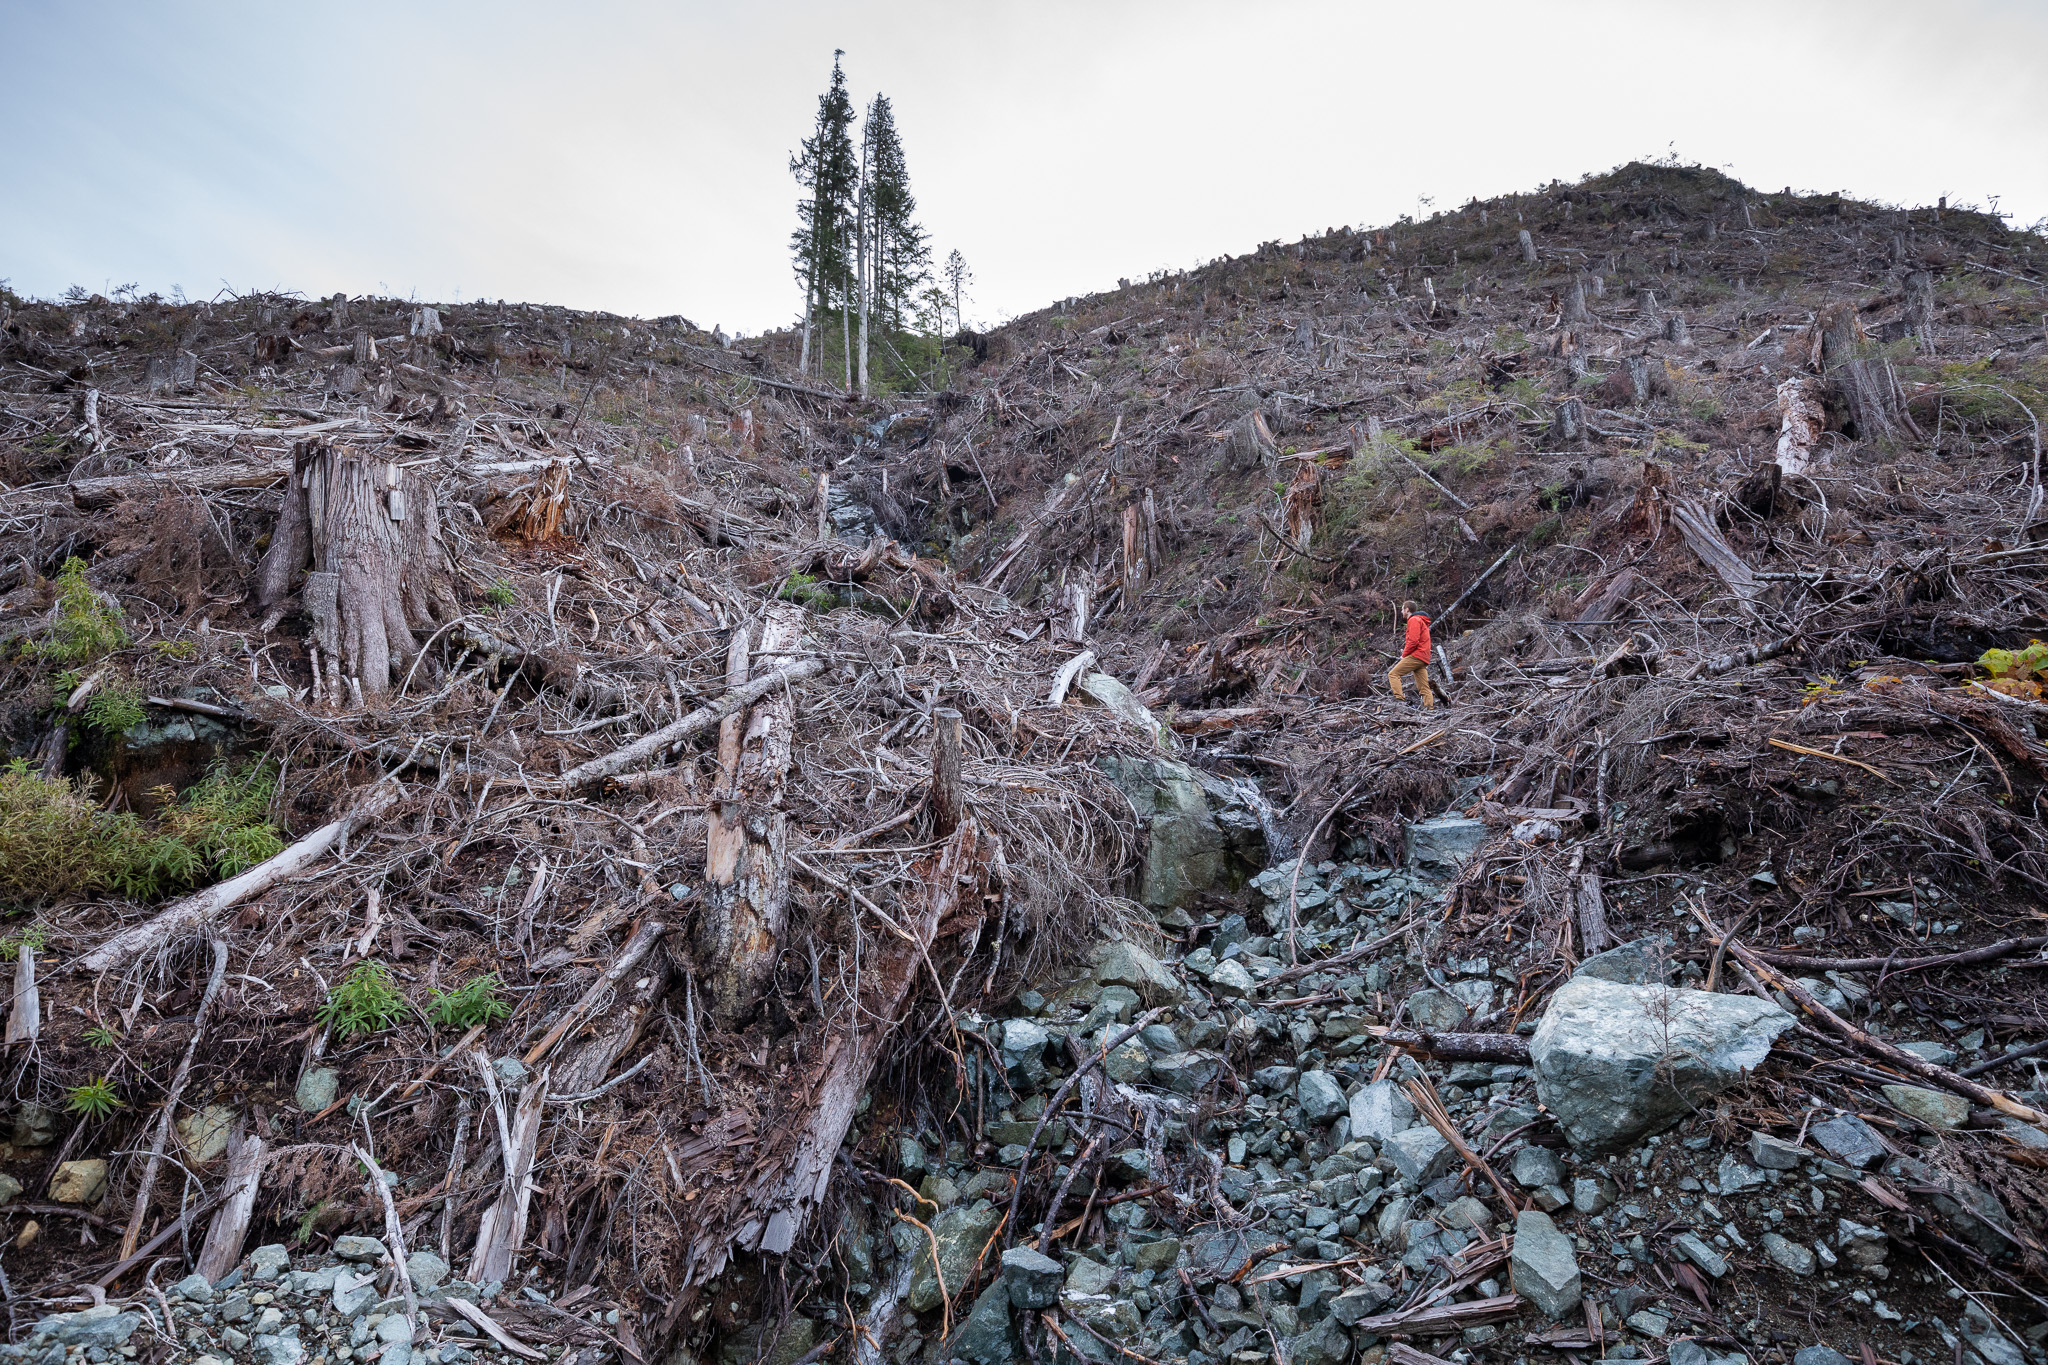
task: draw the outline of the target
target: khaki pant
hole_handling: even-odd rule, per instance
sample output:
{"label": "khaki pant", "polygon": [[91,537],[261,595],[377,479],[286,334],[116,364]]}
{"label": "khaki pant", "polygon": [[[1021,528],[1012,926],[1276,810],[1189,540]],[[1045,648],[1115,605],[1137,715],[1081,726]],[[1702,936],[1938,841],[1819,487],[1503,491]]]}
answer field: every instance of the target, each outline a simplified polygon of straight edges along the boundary
{"label": "khaki pant", "polygon": [[1404,655],[1388,673],[1389,684],[1396,700],[1405,700],[1403,677],[1411,674],[1415,677],[1423,707],[1433,709],[1433,695],[1429,681],[1427,660]]}

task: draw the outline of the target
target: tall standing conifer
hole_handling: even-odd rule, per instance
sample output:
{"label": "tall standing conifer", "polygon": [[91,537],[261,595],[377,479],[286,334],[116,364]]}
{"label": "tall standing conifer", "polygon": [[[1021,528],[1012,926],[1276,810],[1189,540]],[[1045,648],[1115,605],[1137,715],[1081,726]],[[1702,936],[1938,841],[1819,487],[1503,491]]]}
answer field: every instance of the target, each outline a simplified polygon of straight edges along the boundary
{"label": "tall standing conifer", "polygon": [[835,52],[829,89],[820,96],[814,131],[791,161],[791,171],[808,194],[798,202],[799,226],[791,238],[795,271],[806,290],[800,371],[810,369],[813,336],[819,324],[836,306],[843,314],[850,301],[854,201],[860,172],[849,133],[855,117],[841,64],[843,50]]}

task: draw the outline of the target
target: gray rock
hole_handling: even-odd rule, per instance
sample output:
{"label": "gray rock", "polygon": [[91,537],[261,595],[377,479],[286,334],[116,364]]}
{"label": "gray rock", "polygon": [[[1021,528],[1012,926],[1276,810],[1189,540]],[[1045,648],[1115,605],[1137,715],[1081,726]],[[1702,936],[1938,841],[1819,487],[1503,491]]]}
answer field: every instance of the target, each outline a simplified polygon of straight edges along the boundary
{"label": "gray rock", "polygon": [[1519,1148],[1513,1157],[1511,1168],[1513,1178],[1526,1189],[1562,1183],[1562,1168],[1558,1156],[1548,1148],[1532,1145]]}
{"label": "gray rock", "polygon": [[1008,1081],[1021,1092],[1036,1090],[1045,1080],[1043,1056],[1051,1037],[1044,1027],[1033,1020],[1014,1018],[1003,1021],[999,1046],[999,1053]]}
{"label": "gray rock", "polygon": [[1156,1023],[1147,1026],[1139,1032],[1139,1040],[1151,1054],[1160,1056],[1173,1055],[1185,1050],[1185,1045],[1169,1025]]}
{"label": "gray rock", "polygon": [[1667,1353],[1667,1365],[1709,1365],[1710,1357],[1706,1349],[1693,1339],[1687,1338],[1671,1343]]}
{"label": "gray rock", "polygon": [[1017,1308],[1029,1311],[1041,1310],[1055,1305],[1066,1280],[1066,1271],[1058,1262],[1027,1245],[1005,1251],[1001,1258],[1002,1282],[1006,1287],[1009,1302]]}
{"label": "gray rock", "polygon": [[1949,1066],[1955,1061],[1958,1055],[1955,1050],[1939,1042],[1931,1041],[1909,1041],[1897,1044],[1900,1049],[1938,1066]]}
{"label": "gray rock", "polygon": [[1589,1215],[1603,1212],[1614,1204],[1618,1192],[1614,1181],[1603,1176],[1582,1176],[1574,1179],[1571,1186],[1573,1207],[1576,1212]]}
{"label": "gray rock", "polygon": [[1643,1335],[1660,1338],[1667,1334],[1672,1320],[1668,1315],[1644,1308],[1629,1315],[1624,1321],[1633,1330]]}
{"label": "gray rock", "polygon": [[1733,1195],[1763,1184],[1765,1179],[1761,1172],[1740,1162],[1730,1153],[1724,1153],[1716,1173],[1716,1186],[1721,1195]]}
{"label": "gray rock", "polygon": [[500,1085],[510,1092],[516,1093],[523,1085],[530,1073],[523,1063],[516,1057],[506,1056],[495,1059],[492,1063],[492,1070]]}
{"label": "gray rock", "polygon": [[1774,1004],[1751,997],[1649,986],[1629,986],[1580,976],[1555,991],[1530,1045],[1538,1096],[1556,1117],[1571,1144],[1583,1151],[1614,1151],[1679,1119],[1763,1061],[1776,1037],[1794,1024],[1790,1016]]}
{"label": "gray rock", "polygon": [[1492,1224],[1493,1214],[1484,1203],[1471,1196],[1462,1196],[1445,1207],[1437,1217],[1445,1226],[1483,1234]]}
{"label": "gray rock", "polygon": [[1485,821],[1477,819],[1447,816],[1408,824],[1404,832],[1404,860],[1406,865],[1428,876],[1443,877],[1452,874],[1477,853],[1489,836]]}
{"label": "gray rock", "polygon": [[95,1204],[106,1192],[109,1166],[104,1159],[92,1158],[62,1162],[57,1166],[48,1186],[48,1195],[52,1202],[68,1204]]}
{"label": "gray rock", "polygon": [[386,1245],[381,1239],[350,1235],[335,1238],[333,1246],[334,1254],[343,1260],[370,1263],[381,1263],[389,1259],[390,1254]]}
{"label": "gray rock", "polygon": [[[305,1358],[305,1350],[298,1337],[272,1334],[261,1334],[253,1339],[253,1358],[257,1365],[297,1365]],[[409,1343],[410,1327],[409,1321],[406,1325]]]}
{"label": "gray rock", "polygon": [[1851,1361],[1838,1351],[1824,1345],[1816,1345],[1800,1349],[1794,1356],[1794,1365],[1852,1365]]}
{"label": "gray rock", "polygon": [[1247,998],[1256,991],[1256,983],[1242,963],[1234,958],[1220,962],[1210,975],[1210,985],[1217,995],[1229,998]]}
{"label": "gray rock", "polygon": [[1351,1355],[1352,1343],[1350,1335],[1334,1317],[1325,1317],[1319,1324],[1293,1339],[1288,1355],[1293,1365],[1344,1365]]}
{"label": "gray rock", "polygon": [[12,1176],[0,1172],[0,1206],[10,1204],[22,1193],[23,1189],[21,1182]]}
{"label": "gray rock", "polygon": [[1672,1240],[1676,1249],[1709,1275],[1717,1279],[1728,1273],[1729,1263],[1711,1245],[1695,1232],[1687,1231]]}
{"label": "gray rock", "polygon": [[1772,1262],[1788,1272],[1801,1276],[1811,1275],[1815,1269],[1815,1257],[1812,1251],[1802,1245],[1791,1241],[1776,1232],[1765,1232],[1761,1238],[1761,1245],[1766,1255]]}
{"label": "gray rock", "polygon": [[1377,1313],[1394,1297],[1394,1290],[1382,1280],[1367,1278],[1364,1283],[1347,1289],[1331,1302],[1330,1317],[1346,1327],[1353,1327],[1360,1321]]}
{"label": "gray rock", "polygon": [[414,1324],[404,1311],[392,1311],[376,1327],[376,1338],[385,1345],[409,1349],[414,1338]]}
{"label": "gray rock", "polygon": [[1093,969],[1093,978],[1104,986],[1120,986],[1135,992],[1142,1003],[1149,1007],[1174,1003],[1185,997],[1185,989],[1157,958],[1136,944],[1123,940],[1114,940],[1101,946],[1096,952]]}
{"label": "gray rock", "polygon": [[924,1173],[927,1169],[928,1158],[922,1143],[912,1136],[902,1136],[898,1142],[898,1163],[907,1175],[914,1176]]}
{"label": "gray rock", "polygon": [[285,1246],[278,1244],[269,1244],[259,1247],[251,1253],[252,1279],[263,1282],[277,1280],[279,1273],[289,1265],[289,1252]]}
{"label": "gray rock", "polygon": [[1301,1074],[1297,1094],[1304,1122],[1311,1125],[1322,1125],[1348,1113],[1349,1103],[1340,1085],[1327,1073],[1317,1069]]}
{"label": "gray rock", "polygon": [[1555,1322],[1580,1312],[1582,1283],[1572,1238],[1558,1229],[1547,1213],[1526,1209],[1517,1215],[1510,1270],[1514,1292]]}
{"label": "gray rock", "polygon": [[359,1274],[344,1272],[335,1278],[332,1294],[333,1310],[344,1318],[351,1318],[366,1308],[379,1297],[376,1288],[377,1272],[373,1269]]}
{"label": "gray rock", "polygon": [[1221,1062],[1216,1053],[1200,1050],[1192,1050],[1175,1056],[1153,1059],[1151,1073],[1155,1083],[1178,1094],[1195,1095],[1205,1091],[1217,1075]]}
{"label": "gray rock", "polygon": [[1806,1155],[1805,1148],[1763,1132],[1753,1132],[1746,1147],[1751,1164],[1761,1169],[1783,1171],[1796,1170]]}
{"label": "gray rock", "polygon": [[1866,1269],[1884,1263],[1888,1253],[1888,1237],[1882,1230],[1847,1219],[1838,1219],[1835,1247],[1845,1259],[1860,1269]]}
{"label": "gray rock", "polygon": [[1348,1104],[1353,1138],[1367,1138],[1379,1144],[1415,1125],[1415,1111],[1412,1103],[1392,1079],[1373,1081],[1351,1097]]}
{"label": "gray rock", "polygon": [[1065,1289],[1066,1293],[1081,1296],[1088,1296],[1107,1293],[1115,1282],[1115,1270],[1085,1256],[1079,1256],[1068,1268]]}
{"label": "gray rock", "polygon": [[1605,951],[1584,960],[1573,973],[1574,977],[1589,977],[1627,985],[1661,985],[1668,982],[1673,941],[1668,935],[1658,935],[1633,941]]}
{"label": "gray rock", "polygon": [[177,1295],[189,1302],[203,1304],[212,1302],[214,1295],[213,1288],[203,1276],[196,1273],[186,1277],[173,1286],[169,1292]]}
{"label": "gray rock", "polygon": [[141,1321],[140,1313],[122,1311],[116,1306],[103,1304],[78,1312],[54,1315],[38,1320],[32,1340],[52,1342],[64,1346],[115,1348],[125,1345]]}
{"label": "gray rock", "polygon": [[1131,1247],[1131,1263],[1136,1270],[1168,1271],[1174,1267],[1178,1259],[1181,1247],[1179,1239],[1169,1237]]}
{"label": "gray rock", "polygon": [[[939,1267],[948,1286],[965,1284],[968,1272],[983,1250],[1003,1214],[987,1200],[978,1200],[972,1205],[958,1205],[940,1212],[930,1225],[938,1246]],[[938,1306],[941,1296],[938,1279],[933,1272],[931,1256],[926,1254],[914,1275],[905,1301],[915,1312],[927,1312]]]}
{"label": "gray rock", "polygon": [[1252,1080],[1262,1088],[1268,1091],[1277,1092],[1294,1087],[1302,1075],[1298,1067],[1280,1065],[1273,1065],[1258,1069],[1253,1074]]}
{"label": "gray rock", "polygon": [[1537,1188],[1531,1196],[1532,1202],[1538,1209],[1546,1213],[1554,1213],[1569,1206],[1571,1202],[1571,1194],[1560,1184],[1549,1184]]}
{"label": "gray rock", "polygon": [[1176,761],[1111,754],[1098,758],[1097,765],[1129,800],[1148,839],[1139,881],[1139,900],[1155,910],[1186,905],[1203,892],[1228,886],[1232,868],[1227,837],[1211,811],[1207,795],[1194,770]]}
{"label": "gray rock", "polygon": [[1879,1087],[1887,1101],[1903,1112],[1936,1129],[1952,1129],[1962,1126],[1970,1117],[1970,1103],[1960,1096],[1916,1086],[1890,1084]]}
{"label": "gray rock", "polygon": [[1153,1057],[1142,1044],[1134,1040],[1125,1043],[1108,1053],[1102,1063],[1103,1069],[1112,1081],[1127,1084],[1140,1083],[1149,1078]]}
{"label": "gray rock", "polygon": [[1888,1150],[1876,1133],[1856,1115],[1844,1114],[1810,1125],[1808,1133],[1821,1147],[1843,1164],[1861,1169],[1885,1156]]}
{"label": "gray rock", "polygon": [[947,1346],[947,1357],[964,1360],[973,1365],[1005,1365],[1023,1356],[1022,1346],[1012,1322],[1009,1289],[999,1281],[983,1290],[965,1319],[957,1327]]}
{"label": "gray rock", "polygon": [[54,1142],[62,1120],[60,1114],[54,1109],[30,1102],[21,1104],[13,1114],[10,1131],[10,1143],[17,1147],[40,1147]]}
{"label": "gray rock", "polygon": [[1412,1128],[1391,1137],[1382,1145],[1383,1154],[1392,1160],[1400,1174],[1418,1186],[1426,1185],[1443,1175],[1449,1168],[1456,1154],[1445,1138],[1433,1128],[1425,1125]]}
{"label": "gray rock", "polygon": [[318,1113],[333,1104],[338,1095],[340,1075],[337,1069],[329,1067],[310,1068],[301,1076],[295,1091],[294,1102],[301,1111],[308,1113]]}
{"label": "gray rock", "polygon": [[2026,1365],[2026,1355],[2019,1347],[2003,1334],[1975,1303],[1968,1303],[1958,1326],[1960,1333],[1989,1365]]}
{"label": "gray rock", "polygon": [[1409,997],[1406,1006],[1407,1017],[1417,1029],[1427,1032],[1443,1032],[1456,1031],[1468,1021],[1469,1016],[1465,1005],[1456,997],[1445,991],[1431,988],[1418,991]]}

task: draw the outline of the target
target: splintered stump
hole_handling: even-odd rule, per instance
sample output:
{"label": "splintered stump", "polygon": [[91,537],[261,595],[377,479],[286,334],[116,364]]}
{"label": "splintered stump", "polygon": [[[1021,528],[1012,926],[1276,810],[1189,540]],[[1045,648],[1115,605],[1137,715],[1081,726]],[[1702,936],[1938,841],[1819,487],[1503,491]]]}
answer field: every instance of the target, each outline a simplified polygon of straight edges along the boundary
{"label": "splintered stump", "polygon": [[258,602],[271,609],[284,600],[303,571],[302,605],[312,622],[314,695],[330,701],[377,702],[389,693],[394,669],[408,665],[418,650],[413,629],[430,629],[459,615],[432,486],[399,467],[362,452],[306,441],[297,447],[278,523],[258,571]]}
{"label": "splintered stump", "polygon": [[[714,1015],[729,1024],[751,1008],[759,982],[772,965],[782,937],[789,892],[784,785],[791,758],[792,707],[787,691],[765,694],[749,712],[735,712],[721,722],[718,785],[707,813],[706,896],[697,918],[695,936],[697,958],[708,979],[708,1002]],[[756,652],[771,667],[796,653],[803,631],[804,611],[792,603],[769,605]],[[735,632],[728,650],[727,689],[737,690],[749,682],[752,661],[745,628]]]}

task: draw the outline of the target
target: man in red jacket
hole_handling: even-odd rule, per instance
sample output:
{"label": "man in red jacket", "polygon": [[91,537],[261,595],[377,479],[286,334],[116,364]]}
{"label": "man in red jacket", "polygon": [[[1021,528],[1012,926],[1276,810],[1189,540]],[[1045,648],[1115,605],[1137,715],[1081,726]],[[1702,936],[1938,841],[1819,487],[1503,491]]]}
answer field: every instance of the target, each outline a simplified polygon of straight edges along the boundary
{"label": "man in red jacket", "polygon": [[1411,600],[1401,603],[1401,612],[1407,618],[1403,654],[1387,676],[1396,701],[1406,701],[1403,678],[1411,674],[1415,677],[1422,704],[1426,709],[1433,709],[1434,699],[1429,680],[1428,669],[1432,646],[1429,621],[1417,602]]}

